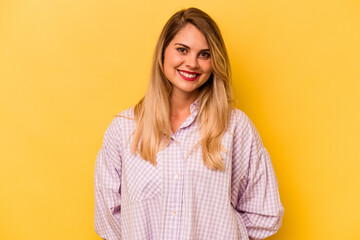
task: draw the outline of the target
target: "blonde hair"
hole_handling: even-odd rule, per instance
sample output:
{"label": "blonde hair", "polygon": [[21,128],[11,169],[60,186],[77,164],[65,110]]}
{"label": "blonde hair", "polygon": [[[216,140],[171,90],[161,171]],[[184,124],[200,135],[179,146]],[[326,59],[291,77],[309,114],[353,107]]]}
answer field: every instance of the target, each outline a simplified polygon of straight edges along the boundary
{"label": "blonde hair", "polygon": [[220,152],[225,150],[221,144],[221,140],[229,124],[232,108],[231,74],[229,61],[225,45],[218,27],[211,17],[201,10],[194,8],[189,8],[175,13],[167,22],[164,27],[157,42],[154,54],[149,85],[146,94],[134,108],[134,112],[136,128],[133,134],[133,138],[131,148],[133,154],[139,153],[143,159],[156,165],[156,157],[158,152],[167,147],[171,139],[170,109],[169,98],[171,93],[172,87],[170,83],[165,76],[163,66],[165,49],[177,33],[188,24],[192,24],[200,30],[206,38],[209,45],[212,69],[212,74],[208,80],[199,90],[199,110],[197,120],[201,135],[200,142],[194,147],[201,146],[203,161],[205,166],[213,170],[217,169],[222,171],[225,169]]}

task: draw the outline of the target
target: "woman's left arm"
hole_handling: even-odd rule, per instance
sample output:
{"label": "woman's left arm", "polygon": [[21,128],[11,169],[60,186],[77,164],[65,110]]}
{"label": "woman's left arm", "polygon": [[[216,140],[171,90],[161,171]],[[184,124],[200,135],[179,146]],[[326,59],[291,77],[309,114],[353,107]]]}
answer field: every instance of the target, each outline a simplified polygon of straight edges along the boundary
{"label": "woman's left arm", "polygon": [[279,195],[277,179],[273,168],[269,154],[263,145],[260,137],[255,127],[247,116],[243,116],[241,124],[238,124],[234,137],[233,163],[232,186],[232,206],[238,211],[246,226],[250,239],[263,239],[275,233],[280,228],[284,209],[281,203]]}

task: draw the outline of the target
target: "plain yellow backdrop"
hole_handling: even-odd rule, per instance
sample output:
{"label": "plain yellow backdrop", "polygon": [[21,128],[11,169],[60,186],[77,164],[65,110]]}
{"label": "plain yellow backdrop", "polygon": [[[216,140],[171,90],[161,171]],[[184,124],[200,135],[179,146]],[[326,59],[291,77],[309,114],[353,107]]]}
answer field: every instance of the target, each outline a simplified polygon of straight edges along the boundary
{"label": "plain yellow backdrop", "polygon": [[93,174],[96,155],[100,148],[105,130],[115,114],[135,104],[142,96],[146,89],[155,42],[164,24],[171,15],[180,9],[193,6],[198,7],[210,14],[220,26],[230,57],[233,73],[233,85],[238,107],[248,114],[258,129],[269,152],[278,178],[281,198],[285,209],[282,229],[270,239],[289,240],[320,239],[360,239],[360,188],[360,174],[359,139],[360,133],[360,1],[352,0],[266,0],[262,1],[246,0],[237,1],[221,0],[184,1],[64,0],[1,0],[0,5],[0,239],[15,240],[99,240],[93,229]]}

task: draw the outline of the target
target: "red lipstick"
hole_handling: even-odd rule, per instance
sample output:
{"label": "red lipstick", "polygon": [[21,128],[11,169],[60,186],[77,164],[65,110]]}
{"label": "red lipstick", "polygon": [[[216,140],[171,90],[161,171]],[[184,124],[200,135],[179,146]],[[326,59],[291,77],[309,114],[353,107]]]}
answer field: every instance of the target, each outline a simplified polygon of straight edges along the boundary
{"label": "red lipstick", "polygon": [[[179,74],[184,80],[189,81],[195,81],[200,75],[199,73],[186,71],[182,70],[177,70]],[[193,78],[184,76],[181,72],[183,72],[189,74],[196,74],[195,78],[194,76]]]}
{"label": "red lipstick", "polygon": [[200,74],[196,72],[185,71],[187,70],[182,70],[178,69],[178,71],[180,71],[190,74]]}

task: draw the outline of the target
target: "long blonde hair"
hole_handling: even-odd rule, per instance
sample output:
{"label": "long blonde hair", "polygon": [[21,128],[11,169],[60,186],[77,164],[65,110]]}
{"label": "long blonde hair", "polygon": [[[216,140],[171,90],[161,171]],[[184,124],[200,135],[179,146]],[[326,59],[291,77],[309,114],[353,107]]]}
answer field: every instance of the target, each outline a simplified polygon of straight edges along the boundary
{"label": "long blonde hair", "polygon": [[221,140],[229,124],[232,108],[231,74],[228,56],[219,28],[212,18],[204,12],[196,8],[189,8],[175,13],[166,23],[157,42],[154,54],[149,85],[146,94],[134,108],[134,112],[136,128],[133,134],[133,138],[131,148],[133,154],[139,153],[143,159],[156,165],[156,157],[158,152],[167,147],[171,139],[170,108],[169,102],[172,86],[165,76],[163,66],[165,49],[177,33],[187,24],[192,24],[200,30],[206,38],[209,46],[212,66],[212,74],[208,80],[199,90],[199,110],[197,119],[201,134],[200,142],[195,146],[201,146],[204,165],[213,170],[217,169],[222,171],[225,169],[220,152],[224,150],[221,144]]}

